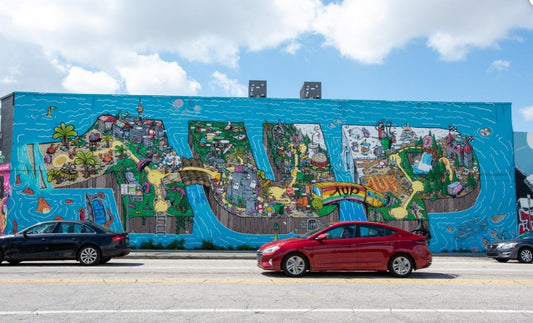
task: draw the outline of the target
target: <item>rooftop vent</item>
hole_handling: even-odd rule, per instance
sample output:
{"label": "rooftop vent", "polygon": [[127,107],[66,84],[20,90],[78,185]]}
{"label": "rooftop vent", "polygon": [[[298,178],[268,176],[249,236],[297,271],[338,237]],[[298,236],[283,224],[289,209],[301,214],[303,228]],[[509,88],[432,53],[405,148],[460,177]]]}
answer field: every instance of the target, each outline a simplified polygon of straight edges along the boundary
{"label": "rooftop vent", "polygon": [[249,83],[249,97],[252,97],[265,98],[267,94],[267,85],[265,80],[250,80]]}
{"label": "rooftop vent", "polygon": [[322,95],[321,94],[321,82],[304,82],[300,90],[300,99],[321,99]]}

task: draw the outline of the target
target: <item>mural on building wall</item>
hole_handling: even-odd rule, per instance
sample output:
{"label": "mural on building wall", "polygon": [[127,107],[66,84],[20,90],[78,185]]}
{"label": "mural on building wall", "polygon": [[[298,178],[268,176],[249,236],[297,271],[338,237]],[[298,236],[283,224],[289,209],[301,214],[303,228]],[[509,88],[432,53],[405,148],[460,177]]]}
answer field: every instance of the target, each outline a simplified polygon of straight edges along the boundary
{"label": "mural on building wall", "polygon": [[[6,234],[5,233],[7,222],[7,205],[9,190],[9,164],[0,164],[0,206],[0,235]],[[4,156],[0,153],[0,162],[3,163],[4,161]]]}
{"label": "mural on building wall", "polygon": [[455,126],[450,126],[446,129],[432,128],[416,128],[409,126],[409,122],[404,127],[394,127],[391,121],[379,120],[373,129],[367,126],[343,126],[343,132],[346,169],[353,168],[355,181],[377,191],[386,193],[391,201],[383,206],[372,208],[367,215],[370,220],[377,221],[417,220],[422,226],[429,220],[428,212],[442,213],[468,209],[473,206],[479,194],[480,184],[479,165],[471,143],[474,137],[460,134]]}
{"label": "mural on building wall", "polygon": [[533,155],[533,133],[517,132],[513,134],[514,136],[515,173],[517,192],[517,213],[518,229],[519,233],[522,233],[533,230],[533,163],[531,162]]}
{"label": "mural on building wall", "polygon": [[[443,118],[422,127],[419,116],[394,118],[395,104],[383,101],[369,102],[354,101],[352,108],[346,101],[197,98],[18,94],[15,101],[14,156],[13,206],[5,226],[13,232],[39,220],[57,218],[90,220],[117,230],[126,230],[132,233],[132,244],[138,245],[151,239],[167,245],[181,239],[183,247],[194,248],[207,240],[224,247],[257,246],[274,238],[304,233],[322,223],[353,219],[385,222],[432,236],[432,248],[436,250],[481,250],[513,222],[508,204],[488,205],[480,202],[492,197],[483,189],[497,186],[503,191],[514,184],[506,179],[494,179],[489,170],[506,171],[509,166],[505,158],[494,165],[494,153],[485,151],[486,143],[496,141],[507,148],[511,142],[505,128],[500,135],[493,135],[495,124],[489,118],[475,126],[457,120],[462,110],[453,111],[452,117],[445,103],[427,103],[431,108],[442,113]],[[374,120],[349,111],[361,105],[372,107],[379,117]],[[467,113],[485,115],[488,108],[484,105]],[[323,109],[331,109],[331,115],[324,119]]]}

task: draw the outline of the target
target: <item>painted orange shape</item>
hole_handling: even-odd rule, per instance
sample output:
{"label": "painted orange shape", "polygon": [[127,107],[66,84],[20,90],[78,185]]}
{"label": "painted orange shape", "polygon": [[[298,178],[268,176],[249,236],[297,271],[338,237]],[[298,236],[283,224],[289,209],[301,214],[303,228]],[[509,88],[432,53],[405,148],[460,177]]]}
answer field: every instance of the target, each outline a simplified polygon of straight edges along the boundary
{"label": "painted orange shape", "polygon": [[49,213],[51,209],[51,207],[46,201],[44,198],[40,197],[38,200],[38,204],[37,211],[41,213]]}
{"label": "painted orange shape", "polygon": [[34,195],[34,191],[30,188],[27,188],[23,190],[23,193],[30,195]]}

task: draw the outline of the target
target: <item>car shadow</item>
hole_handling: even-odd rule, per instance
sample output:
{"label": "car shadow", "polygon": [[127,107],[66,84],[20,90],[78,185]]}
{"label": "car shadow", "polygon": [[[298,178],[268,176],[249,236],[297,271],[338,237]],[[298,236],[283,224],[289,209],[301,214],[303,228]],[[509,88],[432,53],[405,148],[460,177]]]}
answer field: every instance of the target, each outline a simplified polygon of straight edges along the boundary
{"label": "car shadow", "polygon": [[145,263],[133,262],[110,262],[102,264],[91,266],[84,266],[77,262],[71,261],[73,262],[67,261],[56,261],[52,262],[42,261],[43,262],[35,261],[26,261],[15,264],[8,263],[4,261],[0,266],[21,267],[40,267],[44,266],[49,267],[130,267],[143,266]]}
{"label": "car shadow", "polygon": [[[387,272],[310,272],[298,279],[404,279],[394,277]],[[413,272],[407,279],[439,279],[443,280],[456,279],[458,275],[442,273],[428,272]],[[262,272],[262,275],[271,278],[289,278],[281,272]]]}

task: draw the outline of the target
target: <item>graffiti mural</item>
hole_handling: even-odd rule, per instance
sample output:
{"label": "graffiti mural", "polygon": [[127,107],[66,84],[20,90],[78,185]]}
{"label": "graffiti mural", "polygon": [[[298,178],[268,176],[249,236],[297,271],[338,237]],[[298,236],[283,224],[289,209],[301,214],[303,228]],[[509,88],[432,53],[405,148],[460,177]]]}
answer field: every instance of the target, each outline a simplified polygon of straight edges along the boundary
{"label": "graffiti mural", "polygon": [[[1,201],[0,206],[0,235],[4,235],[5,233],[7,222],[7,217],[9,186],[9,164],[0,164],[0,197]],[[4,162],[4,156],[0,154],[1,162]]]}
{"label": "graffiti mural", "polygon": [[373,129],[362,126],[344,126],[343,129],[347,168],[353,169],[355,181],[380,192],[386,192],[390,197],[391,203],[378,208],[373,214],[379,214],[377,219],[375,215],[373,220],[385,221],[400,220],[428,220],[428,212],[448,212],[467,209],[473,206],[479,194],[480,177],[478,161],[471,144],[473,137],[461,135],[453,125],[447,129],[429,128],[415,128],[408,125],[401,127],[393,127],[392,122],[380,120]]}
{"label": "graffiti mural", "polygon": [[517,192],[517,210],[518,232],[522,233],[533,230],[533,163],[531,163],[531,159],[533,156],[533,133],[515,132],[514,137],[515,173]]}
{"label": "graffiti mural", "polygon": [[[164,244],[178,243],[185,248],[196,248],[207,241],[226,248],[254,247],[273,239],[305,233],[320,224],[341,220],[366,220],[383,222],[431,236],[431,249],[441,251],[465,250],[478,251],[504,231],[516,231],[515,206],[511,199],[514,189],[512,158],[504,152],[513,148],[509,106],[502,104],[273,99],[87,95],[15,93],[11,168],[11,195],[5,223],[6,232],[14,232],[39,220],[62,218],[86,220],[131,233],[132,244],[139,245],[149,240]],[[494,121],[494,113],[508,122]]]}

